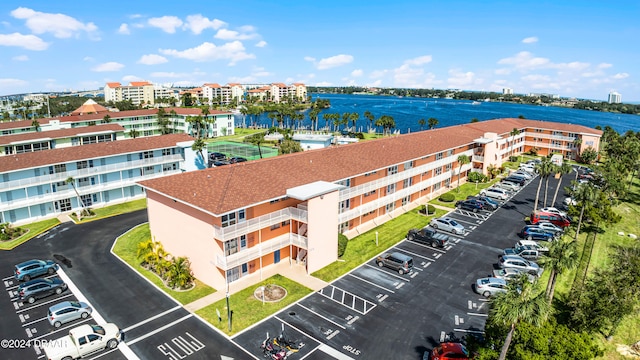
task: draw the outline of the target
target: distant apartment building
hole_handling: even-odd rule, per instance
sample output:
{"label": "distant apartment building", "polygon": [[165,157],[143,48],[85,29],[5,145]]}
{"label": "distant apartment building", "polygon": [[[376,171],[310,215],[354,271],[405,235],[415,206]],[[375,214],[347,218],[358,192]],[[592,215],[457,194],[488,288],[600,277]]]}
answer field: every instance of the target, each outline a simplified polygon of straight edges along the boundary
{"label": "distant apartment building", "polygon": [[[70,129],[74,128],[89,127],[86,131],[97,131],[96,125],[105,124],[115,124],[121,126],[124,130],[124,138],[156,136],[165,133],[185,133],[196,137],[199,130],[202,137],[215,137],[235,134],[235,119],[231,112],[215,110],[210,110],[199,126],[192,119],[199,116],[203,116],[201,108],[179,108],[173,107],[158,109],[150,109],[119,111],[110,111],[90,99],[68,116],[38,119],[39,127],[34,127],[31,120],[8,122],[0,122],[0,135],[22,134],[32,132],[40,132],[42,136],[52,130]],[[162,121],[157,116],[164,113]]]}
{"label": "distant apartment building", "polygon": [[0,156],[0,223],[7,222],[18,224],[33,222],[86,208],[94,208],[145,197],[144,191],[136,182],[184,172],[197,170],[202,162],[197,154],[191,149],[194,139],[186,134],[171,134],[156,137],[121,140],[115,141],[111,138],[101,142],[95,139],[88,140],[97,142],[78,146],[68,145],[42,151],[26,151]]}
{"label": "distant apartment building", "polygon": [[155,97],[154,89],[154,85],[146,81],[142,81],[138,82],[131,82],[129,86],[124,86],[117,82],[107,82],[104,88],[105,102],[111,102],[130,101],[135,105],[147,104],[148,105],[153,105]]}
{"label": "distant apartment building", "polygon": [[216,104],[227,105],[233,103],[240,104],[244,99],[244,89],[241,84],[235,83],[231,83],[223,86],[216,83],[205,83],[202,87],[202,99],[210,105]]}
{"label": "distant apartment building", "polygon": [[[343,233],[350,237],[363,233],[420,205],[457,185],[458,174],[464,182],[471,171],[486,173],[491,166],[500,167],[513,154],[520,154],[535,147],[540,155],[555,154],[575,158],[588,147],[598,150],[601,131],[583,126],[543,121],[510,118],[484,121],[407,134],[213,168],[139,182],[146,190],[150,229],[154,239],[161,242],[166,250],[177,256],[187,256],[198,279],[218,289],[241,278],[252,276],[251,281],[260,282],[263,270],[284,260],[311,273],[337,260],[338,234]],[[458,162],[459,155],[467,155],[471,161],[465,165]],[[514,128],[521,131],[517,136],[509,135]]]}
{"label": "distant apartment building", "polygon": [[608,98],[608,103],[611,104],[615,104],[622,103],[621,94],[617,92],[613,91],[609,93]]}
{"label": "distant apartment building", "polygon": [[513,95],[513,89],[511,88],[503,88],[502,90],[502,94],[505,95]]}

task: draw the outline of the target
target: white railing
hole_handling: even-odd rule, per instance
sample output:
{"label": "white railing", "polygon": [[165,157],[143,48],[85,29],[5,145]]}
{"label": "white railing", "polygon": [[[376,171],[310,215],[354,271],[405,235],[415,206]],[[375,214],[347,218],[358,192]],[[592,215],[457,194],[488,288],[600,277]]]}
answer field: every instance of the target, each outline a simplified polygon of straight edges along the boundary
{"label": "white railing", "polygon": [[292,245],[302,248],[306,250],[308,245],[308,241],[306,238],[296,234],[284,234],[274,238],[260,243],[252,247],[248,248],[227,256],[219,255],[216,256],[216,263],[217,267],[226,270],[236,267],[248,262],[259,258],[264,255],[269,254],[275,251],[283,248],[287,246]]}
{"label": "white railing", "polygon": [[275,225],[287,220],[294,220],[299,222],[308,223],[308,212],[297,208],[289,207],[284,209],[251,219],[228,226],[222,227],[214,224],[214,238],[220,241],[227,241],[249,233]]}
{"label": "white railing", "polygon": [[559,140],[568,141],[572,142],[576,140],[576,137],[572,137],[561,135],[548,134],[544,133],[532,132],[528,132],[526,133],[527,137],[531,137],[547,139],[552,139]]}
{"label": "white railing", "polygon": [[72,170],[59,173],[36,176],[23,179],[13,180],[6,182],[0,182],[0,191],[5,191],[33,186],[65,181],[68,177],[79,178],[93,176],[107,173],[122,172],[127,170],[168,163],[184,161],[182,155],[176,154],[151,158],[128,161],[124,161],[119,163],[76,170]]}

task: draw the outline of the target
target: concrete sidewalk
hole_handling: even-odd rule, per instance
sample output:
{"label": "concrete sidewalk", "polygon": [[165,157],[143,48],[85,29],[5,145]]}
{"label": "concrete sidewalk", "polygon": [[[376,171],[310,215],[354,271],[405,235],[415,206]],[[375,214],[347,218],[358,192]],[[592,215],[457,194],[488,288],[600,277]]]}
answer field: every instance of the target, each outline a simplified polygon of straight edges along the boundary
{"label": "concrete sidewalk", "polygon": [[[329,284],[322,280],[307,274],[305,266],[293,263],[291,264],[285,260],[280,263],[244,277],[229,284],[229,296],[240,291],[274,275],[279,274],[302,285],[307,287],[316,292]],[[226,293],[223,289],[185,305],[184,308],[193,313],[194,312],[223,299],[226,297]]]}

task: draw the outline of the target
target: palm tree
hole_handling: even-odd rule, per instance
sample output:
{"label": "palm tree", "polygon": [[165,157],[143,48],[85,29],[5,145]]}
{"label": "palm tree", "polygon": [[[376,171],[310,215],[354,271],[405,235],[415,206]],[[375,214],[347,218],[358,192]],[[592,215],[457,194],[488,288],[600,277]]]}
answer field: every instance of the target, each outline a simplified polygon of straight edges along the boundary
{"label": "palm tree", "polygon": [[164,277],[164,272],[166,269],[166,258],[168,254],[164,249],[162,243],[150,239],[146,241],[139,243],[137,247],[137,257],[142,261],[142,265],[146,265],[149,269],[155,272],[162,277]]}
{"label": "palm tree", "polygon": [[550,275],[545,293],[549,304],[551,304],[554,294],[557,276],[563,272],[574,268],[578,265],[579,257],[577,242],[573,240],[567,241],[563,239],[558,239],[560,240],[551,242],[548,253],[538,261],[546,269],[550,269]]}
{"label": "palm tree", "polygon": [[34,127],[36,132],[39,132],[40,130],[40,124],[38,120],[37,119],[33,119],[35,120],[32,120],[31,126]]}
{"label": "palm tree", "polygon": [[190,267],[190,263],[188,259],[184,257],[179,257],[172,260],[168,267],[167,272],[168,285],[172,288],[184,289],[188,287],[193,283],[194,277],[191,271]]}
{"label": "palm tree", "polygon": [[356,112],[350,114],[349,119],[351,121],[353,130],[351,131],[355,132],[357,131],[356,124],[360,117],[360,114]]}
{"label": "palm tree", "polygon": [[534,204],[534,212],[537,211],[537,207],[539,199],[539,194],[543,180],[548,176],[551,171],[551,166],[553,166],[549,158],[543,157],[542,162],[536,165],[536,170],[539,176],[539,182],[537,190],[536,197]]}
{"label": "palm tree", "polygon": [[106,114],[103,118],[103,123],[109,123],[111,122],[111,118],[109,114]]}
{"label": "palm tree", "polygon": [[317,131],[318,117],[320,110],[317,108],[313,108],[309,113],[309,118],[311,122],[311,129],[315,131],[316,129]]}
{"label": "palm tree", "polygon": [[515,141],[515,136],[516,136],[520,134],[520,130],[516,128],[513,128],[510,133],[510,135],[512,138],[511,142],[511,146],[510,157],[514,156],[513,155],[513,149]]}
{"label": "palm tree", "polygon": [[375,125],[378,126],[383,127],[383,135],[388,135],[386,134],[390,133],[390,129],[392,129],[396,127],[395,121],[392,116],[386,115],[382,115],[381,117],[376,120]]}
{"label": "palm tree", "polygon": [[435,128],[439,123],[439,121],[435,118],[432,117],[428,119],[428,128],[431,129]]}
{"label": "palm tree", "polygon": [[462,166],[467,164],[470,163],[470,159],[469,156],[462,154],[457,157],[457,159],[459,166],[458,173],[458,177],[457,192],[459,192],[460,188],[460,182],[461,168]]}
{"label": "palm tree", "polygon": [[176,127],[177,115],[177,111],[176,113],[175,109],[172,109],[169,114],[170,114],[172,127],[171,132],[174,133],[176,132]]}
{"label": "palm tree", "polygon": [[258,133],[256,133],[246,137],[243,141],[243,142],[247,142],[252,144],[258,147],[259,153],[260,158],[262,159],[263,157],[261,151],[261,143],[264,142],[264,138],[265,134],[262,132]]}
{"label": "palm tree", "polygon": [[549,179],[550,177],[558,172],[559,172],[559,167],[555,164],[552,163],[550,167],[549,172],[545,177],[545,189],[543,207],[547,206],[548,187]]}
{"label": "palm tree", "polygon": [[208,106],[205,106],[201,108],[201,120],[202,118],[200,125],[204,126],[206,123],[206,129],[204,129],[205,135],[205,137],[209,138],[209,125],[207,124],[211,124],[214,120],[215,122],[215,118],[211,118],[209,117],[210,111]]}
{"label": "palm tree", "polygon": [[500,353],[499,360],[505,359],[517,325],[522,322],[530,323],[536,326],[542,325],[548,318],[551,308],[542,292],[535,294],[536,287],[526,279],[526,274],[521,279],[509,283],[506,292],[497,294],[490,302],[490,311],[489,315],[492,321],[497,324],[510,327]]}
{"label": "palm tree", "polygon": [[423,118],[422,118],[418,120],[418,122],[420,126],[420,130],[422,131],[424,126],[425,126],[426,122],[427,121]]}
{"label": "palm tree", "polygon": [[78,218],[79,220],[84,213],[85,213],[84,208],[84,204],[75,185],[75,179],[72,177],[68,177],[65,181],[66,185],[71,185],[76,195],[81,208],[80,215],[79,213]]}
{"label": "palm tree", "polygon": [[574,239],[577,241],[581,227],[583,219],[586,206],[592,203],[598,196],[598,189],[590,181],[589,183],[578,185],[574,183],[574,186],[577,186],[576,191],[572,192],[572,197],[577,203],[581,205],[581,209]]}
{"label": "palm tree", "polygon": [[370,133],[372,126],[372,125],[375,119],[375,116],[368,110],[364,112],[364,117],[368,120],[369,124],[369,128],[368,130]]}
{"label": "palm tree", "polygon": [[202,158],[205,163],[207,161],[204,155],[203,150],[206,146],[205,142],[202,138],[198,137],[194,142],[191,147],[193,151],[196,151]]}
{"label": "palm tree", "polygon": [[551,205],[554,206],[555,202],[556,202],[558,193],[561,186],[562,179],[563,175],[565,175],[570,174],[573,170],[573,168],[569,163],[563,162],[562,165],[557,168],[557,172],[558,171],[560,175],[558,181],[558,182]]}
{"label": "palm tree", "polygon": [[139,135],[139,132],[135,129],[131,129],[129,132],[130,137],[134,139]]}

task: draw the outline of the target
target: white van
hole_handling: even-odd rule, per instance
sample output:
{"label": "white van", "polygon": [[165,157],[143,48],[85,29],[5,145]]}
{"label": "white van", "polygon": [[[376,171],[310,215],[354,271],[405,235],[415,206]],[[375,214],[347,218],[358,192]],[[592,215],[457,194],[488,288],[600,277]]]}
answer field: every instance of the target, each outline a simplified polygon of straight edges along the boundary
{"label": "white van", "polygon": [[537,251],[542,252],[548,252],[548,248],[543,246],[539,243],[537,241],[531,240],[519,240],[515,245],[515,247],[521,247],[530,246],[536,249]]}

